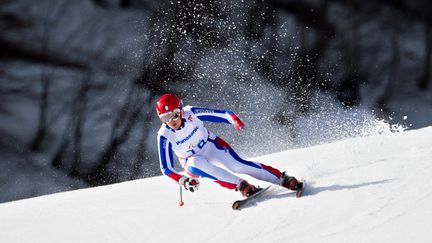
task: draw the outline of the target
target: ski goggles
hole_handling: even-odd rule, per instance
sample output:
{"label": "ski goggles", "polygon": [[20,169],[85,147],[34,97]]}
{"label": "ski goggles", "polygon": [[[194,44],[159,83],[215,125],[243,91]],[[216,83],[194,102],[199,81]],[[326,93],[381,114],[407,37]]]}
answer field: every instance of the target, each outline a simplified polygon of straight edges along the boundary
{"label": "ski goggles", "polygon": [[179,108],[178,108],[171,111],[160,114],[159,115],[160,120],[164,123],[166,123],[170,121],[175,121],[180,118],[181,113],[181,109]]}

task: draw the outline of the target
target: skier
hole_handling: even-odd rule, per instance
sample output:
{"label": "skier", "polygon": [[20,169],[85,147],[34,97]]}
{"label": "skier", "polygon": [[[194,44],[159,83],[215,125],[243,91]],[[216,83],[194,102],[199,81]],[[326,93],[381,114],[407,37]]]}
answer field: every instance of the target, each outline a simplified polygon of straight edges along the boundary
{"label": "skier", "polygon": [[[245,125],[233,112],[229,111],[212,109],[190,106],[183,107],[181,100],[175,94],[164,94],[157,100],[156,107],[157,113],[162,123],[161,127],[158,132],[158,146],[160,165],[163,174],[171,178],[191,192],[198,190],[199,186],[199,182],[197,178],[209,178],[223,187],[240,191],[243,197],[248,197],[260,190],[245,180],[232,173],[246,174],[260,180],[266,181],[296,191],[301,189],[303,184],[294,177],[288,175],[284,172],[261,163],[245,160],[238,156],[236,152],[232,149],[230,145],[204,127],[204,121],[228,123],[234,125],[238,131]],[[173,152],[176,154],[182,167],[190,177],[180,174],[174,169],[173,156]],[[222,168],[223,165],[226,169]]]}

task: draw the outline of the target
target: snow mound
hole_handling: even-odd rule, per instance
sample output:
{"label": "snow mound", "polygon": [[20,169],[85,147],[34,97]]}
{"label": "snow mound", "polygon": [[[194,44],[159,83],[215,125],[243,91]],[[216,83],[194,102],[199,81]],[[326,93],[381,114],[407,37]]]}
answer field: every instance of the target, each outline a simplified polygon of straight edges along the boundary
{"label": "snow mound", "polygon": [[[432,238],[429,232],[432,225],[432,145],[432,126],[423,129],[344,140],[333,143],[282,152],[254,158],[259,161],[278,168],[298,177],[305,176],[308,181],[308,189],[303,197],[298,199],[291,193],[281,188],[274,189],[268,199],[260,202],[258,206],[248,208],[241,211],[235,211],[230,208],[233,201],[239,198],[239,193],[224,189],[212,182],[203,180],[200,191],[193,193],[183,191],[185,206],[179,207],[179,187],[166,178],[156,177],[94,188],[56,194],[18,201],[0,204],[0,242],[223,242],[382,242],[431,242]],[[251,180],[262,187],[266,183]]]}

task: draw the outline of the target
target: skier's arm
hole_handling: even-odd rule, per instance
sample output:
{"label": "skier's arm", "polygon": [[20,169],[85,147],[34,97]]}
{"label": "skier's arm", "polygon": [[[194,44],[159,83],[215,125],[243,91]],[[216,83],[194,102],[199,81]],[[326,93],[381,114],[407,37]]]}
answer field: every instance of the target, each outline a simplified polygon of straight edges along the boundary
{"label": "skier's arm", "polygon": [[188,190],[192,192],[197,191],[199,187],[199,183],[198,179],[192,178],[185,176],[180,175],[179,173],[175,171],[173,163],[173,158],[171,144],[164,136],[158,134],[158,147],[160,163],[161,170],[163,174],[171,178],[183,186]]}
{"label": "skier's arm", "polygon": [[191,107],[190,109],[199,120],[206,121],[215,122],[228,123],[234,125],[237,130],[241,129],[244,125],[244,123],[238,118],[236,114],[231,111],[227,110],[219,110],[207,108],[197,107]]}
{"label": "skier's arm", "polygon": [[173,154],[171,144],[167,139],[167,138],[161,135],[158,135],[158,147],[160,166],[162,173],[167,176],[178,182],[179,182],[179,180],[182,176],[176,170],[175,172],[174,165]]}

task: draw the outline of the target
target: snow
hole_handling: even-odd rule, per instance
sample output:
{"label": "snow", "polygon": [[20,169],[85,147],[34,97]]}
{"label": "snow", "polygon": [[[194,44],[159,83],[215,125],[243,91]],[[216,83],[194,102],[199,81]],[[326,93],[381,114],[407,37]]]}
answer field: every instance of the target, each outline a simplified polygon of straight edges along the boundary
{"label": "snow", "polygon": [[[432,225],[432,152],[432,126],[422,129],[357,138],[352,138],[306,148],[285,151],[260,157],[254,159],[281,169],[296,177],[305,176],[308,181],[308,188],[303,198],[296,199],[294,194],[282,188],[274,189],[268,200],[260,202],[258,206],[238,211],[231,210],[231,203],[240,197],[238,192],[227,190],[210,181],[202,180],[200,191],[193,193],[183,191],[184,207],[179,207],[179,187],[168,178],[156,177],[93,188],[60,193],[0,204],[0,242],[217,242],[390,242],[431,242],[430,229]],[[261,187],[267,184],[247,178]]]}

